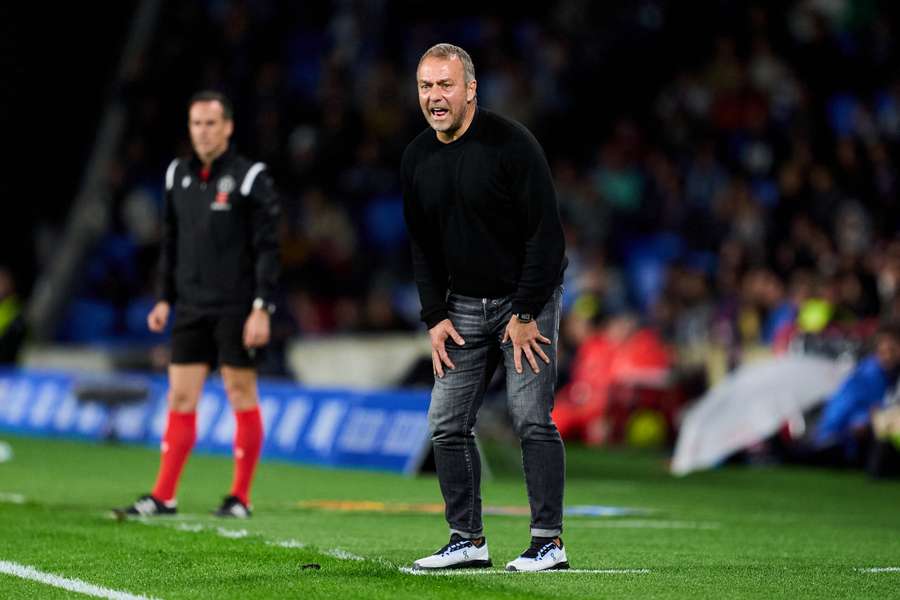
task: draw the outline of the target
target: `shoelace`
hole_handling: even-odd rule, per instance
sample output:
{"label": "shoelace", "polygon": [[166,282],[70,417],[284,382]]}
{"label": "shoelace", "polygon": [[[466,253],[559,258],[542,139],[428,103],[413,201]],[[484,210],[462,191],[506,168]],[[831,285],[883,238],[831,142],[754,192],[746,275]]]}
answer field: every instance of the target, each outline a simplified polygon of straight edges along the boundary
{"label": "shoelace", "polygon": [[451,541],[446,545],[434,554],[443,556],[448,554],[456,550],[460,549],[469,545],[473,545],[470,540],[460,539],[455,540],[451,538]]}
{"label": "shoelace", "polygon": [[525,558],[539,559],[552,550],[558,548],[555,543],[551,541],[546,543],[532,542],[531,546],[521,555]]}

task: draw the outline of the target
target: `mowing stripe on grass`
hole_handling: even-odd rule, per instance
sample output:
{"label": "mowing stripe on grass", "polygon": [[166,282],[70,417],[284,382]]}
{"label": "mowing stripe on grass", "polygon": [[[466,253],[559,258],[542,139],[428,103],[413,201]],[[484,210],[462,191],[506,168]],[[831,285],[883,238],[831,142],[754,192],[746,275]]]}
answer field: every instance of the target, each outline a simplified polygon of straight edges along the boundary
{"label": "mowing stripe on grass", "polygon": [[599,521],[569,521],[569,528],[625,528],[648,529],[688,529],[707,530],[718,529],[722,526],[719,523],[711,522],[674,521],[652,520],[623,519],[619,520]]}
{"label": "mowing stripe on grass", "polygon": [[[399,571],[406,574],[420,576],[459,576],[482,575],[508,575],[512,576],[532,573],[525,571],[518,571],[512,572],[504,570],[494,569],[462,569],[433,571],[421,570],[417,570],[407,567],[398,567]],[[608,574],[612,575],[625,574],[648,574],[652,572],[648,569],[562,569],[558,570],[547,570],[534,573],[547,574],[553,573],[562,574]]]}
{"label": "mowing stripe on grass", "polygon": [[141,595],[135,595],[130,593],[97,586],[78,579],[68,578],[53,574],[40,571],[29,566],[7,561],[0,560],[0,572],[9,575],[78,593],[101,598],[106,598],[112,600],[158,600],[153,598]]}
{"label": "mowing stripe on grass", "polygon": [[875,567],[873,568],[860,568],[856,570],[866,573],[900,573],[900,567]]}

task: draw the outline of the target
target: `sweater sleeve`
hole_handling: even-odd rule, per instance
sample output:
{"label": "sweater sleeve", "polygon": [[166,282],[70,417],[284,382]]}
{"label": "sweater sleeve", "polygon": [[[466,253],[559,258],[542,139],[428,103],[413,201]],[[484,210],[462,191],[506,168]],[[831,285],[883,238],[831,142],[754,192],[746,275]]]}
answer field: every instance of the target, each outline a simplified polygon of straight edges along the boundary
{"label": "sweater sleeve", "polygon": [[512,302],[512,312],[516,314],[525,312],[537,316],[558,285],[565,260],[565,242],[552,175],[543,151],[535,138],[525,131],[524,139],[517,142],[513,150],[509,153],[510,169],[513,174],[514,201],[525,216],[525,249],[520,278]]}
{"label": "sweater sleeve", "polygon": [[446,300],[449,276],[439,245],[439,232],[436,227],[429,227],[424,210],[414,190],[410,151],[408,147],[402,158],[401,168],[402,190],[404,215],[410,239],[414,276],[421,303],[421,318],[429,329],[448,317]]}

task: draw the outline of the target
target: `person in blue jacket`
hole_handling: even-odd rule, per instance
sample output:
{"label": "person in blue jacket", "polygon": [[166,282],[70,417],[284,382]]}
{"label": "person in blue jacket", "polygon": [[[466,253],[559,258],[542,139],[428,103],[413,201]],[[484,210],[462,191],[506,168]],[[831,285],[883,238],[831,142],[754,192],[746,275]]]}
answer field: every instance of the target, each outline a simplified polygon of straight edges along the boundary
{"label": "person in blue jacket", "polygon": [[815,430],[813,445],[818,450],[834,449],[841,450],[845,458],[852,460],[861,450],[859,442],[867,437],[870,424],[872,410],[883,403],[888,393],[895,386],[900,368],[900,323],[893,322],[878,328],[874,353],[862,359],[854,370],[827,401]]}

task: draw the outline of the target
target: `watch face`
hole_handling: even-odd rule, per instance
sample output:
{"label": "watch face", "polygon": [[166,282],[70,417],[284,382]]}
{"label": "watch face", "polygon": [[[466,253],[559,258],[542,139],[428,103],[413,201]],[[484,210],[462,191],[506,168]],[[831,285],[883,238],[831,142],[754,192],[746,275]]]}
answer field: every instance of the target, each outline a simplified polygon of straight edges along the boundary
{"label": "watch face", "polygon": [[528,322],[532,321],[532,315],[528,313],[521,313],[517,315],[517,319],[522,322]]}

